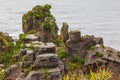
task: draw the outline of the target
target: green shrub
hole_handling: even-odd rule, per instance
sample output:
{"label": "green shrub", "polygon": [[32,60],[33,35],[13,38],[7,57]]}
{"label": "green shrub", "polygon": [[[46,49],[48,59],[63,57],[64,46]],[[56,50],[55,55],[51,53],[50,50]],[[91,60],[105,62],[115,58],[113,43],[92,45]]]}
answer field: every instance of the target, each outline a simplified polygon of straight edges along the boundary
{"label": "green shrub", "polygon": [[95,48],[95,46],[91,46],[90,49],[90,50],[94,50]]}
{"label": "green shrub", "polygon": [[33,14],[35,17],[36,18],[38,19],[42,17],[41,11],[35,11]]}
{"label": "green shrub", "polygon": [[67,53],[66,50],[62,49],[64,50],[60,50],[58,53],[58,56],[61,60],[62,59],[67,57]]}
{"label": "green shrub", "polygon": [[113,50],[109,49],[108,48],[107,52],[112,53],[113,53]]}
{"label": "green shrub", "polygon": [[80,57],[76,55],[77,56],[73,56],[73,58],[71,60],[67,61],[67,63],[69,70],[74,70],[72,71],[76,70],[80,70],[85,62],[85,59],[81,58]]}
{"label": "green shrub", "polygon": [[35,30],[31,30],[26,34],[34,34],[38,32]]}
{"label": "green shrub", "polygon": [[50,25],[51,26],[49,22],[44,22],[43,24],[43,28],[46,29],[50,29]]}
{"label": "green shrub", "polygon": [[117,55],[120,59],[120,52],[118,52]]}
{"label": "green shrub", "polygon": [[103,69],[101,68],[100,67],[96,73],[90,70],[90,80],[110,80],[110,78],[111,78],[113,74],[112,74],[111,70],[106,70],[104,67]]}
{"label": "green shrub", "polygon": [[45,10],[49,11],[51,9],[51,5],[47,4],[44,5]]}
{"label": "green shrub", "polygon": [[81,64],[84,64],[85,63],[85,59],[82,58],[77,55],[76,55],[74,56],[73,56],[71,60],[72,62],[76,62],[77,64],[77,62]]}
{"label": "green shrub", "polygon": [[100,58],[101,57],[105,54],[102,52],[97,52],[97,54]]}
{"label": "green shrub", "polygon": [[24,55],[22,58],[23,61],[27,61],[28,58],[27,55]]}
{"label": "green shrub", "polygon": [[10,47],[13,47],[14,45],[14,43],[12,42],[8,42],[8,46]]}
{"label": "green shrub", "polygon": [[52,42],[57,46],[60,47],[61,43],[62,44],[64,43],[59,39],[61,38],[58,38]]}
{"label": "green shrub", "polygon": [[25,49],[26,47],[25,43],[24,45],[23,43],[21,46],[21,49]]}
{"label": "green shrub", "polygon": [[34,46],[33,43],[30,43],[30,49],[34,50]]}
{"label": "green shrub", "polygon": [[26,36],[25,34],[21,34],[20,33],[19,38],[21,41],[25,40]]}
{"label": "green shrub", "polygon": [[7,52],[1,52],[0,55],[0,62],[6,66],[7,67],[9,67],[11,65],[12,61],[12,55],[14,54]]}
{"label": "green shrub", "polygon": [[103,48],[105,48],[104,44],[99,45]]}

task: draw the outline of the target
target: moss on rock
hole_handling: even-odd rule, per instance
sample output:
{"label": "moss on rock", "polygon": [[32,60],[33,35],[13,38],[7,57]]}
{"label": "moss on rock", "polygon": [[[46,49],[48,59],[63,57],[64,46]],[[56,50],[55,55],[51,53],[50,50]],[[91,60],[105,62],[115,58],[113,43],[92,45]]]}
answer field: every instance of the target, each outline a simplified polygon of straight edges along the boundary
{"label": "moss on rock", "polygon": [[[27,12],[27,13],[23,15],[22,20],[23,32],[26,34],[30,32],[31,30],[35,30],[33,31],[37,33],[39,32],[39,36],[43,38],[44,38],[44,37],[44,36],[49,35],[48,36],[49,37],[45,37],[45,38],[48,38],[48,42],[50,41],[49,39],[50,37],[52,41],[53,40],[57,38],[58,34],[58,26],[57,26],[55,17],[51,14],[50,9],[51,9],[51,5],[47,4],[43,6],[41,5],[36,5],[36,6],[32,8],[33,9]],[[48,33],[48,29],[50,31],[49,34],[50,35],[46,34]],[[41,39],[44,40],[46,39]]]}

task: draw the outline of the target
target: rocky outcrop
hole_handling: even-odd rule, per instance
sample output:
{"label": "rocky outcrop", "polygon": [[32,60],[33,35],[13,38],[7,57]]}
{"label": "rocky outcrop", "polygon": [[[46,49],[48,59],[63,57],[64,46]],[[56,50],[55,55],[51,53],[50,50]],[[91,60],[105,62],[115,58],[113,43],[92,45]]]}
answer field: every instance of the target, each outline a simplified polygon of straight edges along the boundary
{"label": "rocky outcrop", "polygon": [[66,45],[66,41],[69,39],[68,28],[69,27],[67,23],[64,22],[62,27],[61,30],[60,34],[60,38]]}
{"label": "rocky outcrop", "polygon": [[95,47],[94,45],[94,49],[88,51],[89,54],[87,58],[87,61],[84,66],[85,68],[85,72],[88,72],[90,68],[91,69],[94,71],[95,71],[100,68],[103,67],[106,69],[108,69],[112,70],[114,79],[117,80],[119,80],[118,75],[119,77],[120,71],[120,65],[119,67],[120,63],[120,60],[119,51],[116,50],[112,48],[108,47],[101,47],[100,45],[96,45]]}
{"label": "rocky outcrop", "polygon": [[56,23],[56,21],[54,17],[51,13],[50,10],[51,6],[47,4],[43,6],[38,5],[33,8],[32,10],[27,13],[23,15],[22,21],[23,31],[25,34],[28,34],[33,32],[37,34],[38,34],[38,35],[40,38],[42,42],[50,42],[54,40],[58,37],[58,27]]}
{"label": "rocky outcrop", "polygon": [[[83,68],[85,73],[89,73],[89,69],[90,69],[96,72],[97,69],[104,66],[106,70],[107,69],[109,68],[111,69],[113,73],[113,77],[115,80],[119,80],[118,76],[120,76],[120,52],[115,50],[115,49],[109,47],[105,47],[103,44],[103,39],[99,37],[96,37],[92,35],[89,35],[81,36],[81,32],[78,30],[73,30],[68,33],[68,24],[64,22],[61,31],[60,37],[58,37],[58,27],[56,23],[55,17],[51,14],[50,10],[51,6],[47,4],[43,6],[38,5],[36,6],[30,11],[23,15],[22,21],[22,25],[23,31],[25,34],[20,35],[20,40],[17,41],[18,45],[17,45],[13,47],[17,47],[13,50],[8,48],[12,48],[11,47],[13,40],[8,34],[0,32],[0,53],[6,51],[6,52],[10,52],[10,50],[12,50],[11,52],[15,53],[16,54],[12,54],[7,58],[10,59],[15,55],[14,59],[12,58],[17,63],[13,65],[12,65],[7,69],[5,69],[5,67],[1,62],[5,60],[5,56],[7,55],[2,56],[2,60],[0,62],[0,66],[1,68],[5,70],[6,74],[6,79],[4,80],[59,80],[66,73],[69,68],[70,67],[67,68],[66,62],[73,62],[69,64],[76,63],[70,66],[77,67],[75,66],[79,67],[75,64],[80,63],[80,68],[83,63],[85,65],[81,68]],[[56,48],[55,44],[52,43],[52,40],[58,46],[57,49],[59,56],[59,59],[56,53]],[[20,52],[17,55],[17,50],[19,47]],[[66,47],[67,49],[67,53],[66,52]],[[67,59],[66,60],[66,55],[67,55]],[[8,61],[11,62],[12,60]],[[75,69],[78,70],[80,69]],[[78,73],[80,72],[79,70]]]}
{"label": "rocky outcrop", "polygon": [[93,36],[85,35],[87,36],[81,36],[81,35],[80,31],[76,30],[73,30],[69,32],[69,39],[67,41],[67,45],[68,57],[70,60],[73,56],[77,55],[81,57],[81,58],[85,58],[86,57],[88,53],[87,54],[87,50],[91,49],[89,48],[97,44],[103,44],[103,39],[101,38],[97,38]]}
{"label": "rocky outcrop", "polygon": [[[38,41],[35,35],[34,36],[31,34],[26,35],[30,37],[26,37],[26,39],[24,39],[29,41],[24,42],[25,47],[19,51],[19,53],[16,57],[16,61],[19,62],[19,68],[14,68],[14,69],[14,70],[10,70],[13,69],[13,68],[9,68],[11,69],[7,71],[9,74],[7,78],[13,80],[17,80],[15,79],[24,80],[47,80],[45,79],[50,80],[58,80],[65,74],[64,70],[65,72],[65,68],[64,64],[65,65],[58,57],[56,53],[56,47],[52,42],[50,43],[45,43]],[[16,77],[13,75],[15,75],[15,73],[16,73]],[[20,72],[18,73],[15,72]],[[15,69],[16,71],[14,71]],[[14,76],[14,79],[13,78]]]}

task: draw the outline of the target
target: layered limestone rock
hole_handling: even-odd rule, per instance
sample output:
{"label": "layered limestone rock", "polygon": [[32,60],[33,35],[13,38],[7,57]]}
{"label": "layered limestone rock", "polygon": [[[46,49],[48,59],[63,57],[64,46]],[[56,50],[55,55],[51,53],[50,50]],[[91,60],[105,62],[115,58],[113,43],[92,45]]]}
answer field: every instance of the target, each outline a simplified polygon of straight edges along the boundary
{"label": "layered limestone rock", "polygon": [[[28,42],[24,43],[25,47],[19,51],[19,53],[16,57],[16,61],[20,62],[19,63],[19,67],[15,68],[17,70],[15,71],[10,72],[10,70],[9,70],[7,71],[9,74],[7,78],[13,80],[19,79],[20,80],[58,80],[65,74],[64,72],[65,66],[63,65],[65,65],[58,57],[56,53],[56,47],[52,42],[50,43],[44,43],[39,41],[38,42],[36,37],[35,35],[33,39],[33,35],[32,37],[31,34],[26,35],[31,37],[26,37],[25,41],[29,39],[30,43]],[[17,73],[15,72],[20,72],[16,74],[17,75],[16,78],[14,74],[11,73]],[[9,68],[11,69],[13,67]],[[14,79],[12,78],[13,76],[14,78]]]}
{"label": "layered limestone rock", "polygon": [[89,50],[91,46],[93,46],[97,44],[103,44],[103,39],[101,38],[97,38],[93,36],[85,35],[87,36],[81,36],[81,34],[79,30],[73,30],[69,32],[69,39],[67,41],[67,49],[68,53],[67,51],[68,55],[68,58],[71,59],[72,57],[77,55],[81,57],[81,58],[85,58],[86,57],[88,53],[87,54],[87,50]]}
{"label": "layered limestone rock", "polygon": [[119,80],[120,68],[119,64],[120,66],[120,60],[119,51],[116,50],[112,48],[108,47],[103,47],[100,45],[95,45],[93,49],[88,51],[89,54],[86,58],[87,60],[84,66],[85,70],[85,72],[88,72],[90,68],[91,69],[94,71],[95,71],[99,68],[103,67],[103,68],[112,70],[113,74],[113,78],[116,80]]}
{"label": "layered limestone rock", "polygon": [[37,34],[38,34],[38,35],[40,38],[42,42],[50,42],[54,40],[58,37],[58,27],[56,23],[56,21],[54,17],[51,13],[50,11],[51,7],[51,6],[47,4],[43,6],[39,5],[38,5],[34,7],[33,8],[33,9],[27,13],[23,15],[22,21],[23,31],[25,34],[33,33],[33,32]]}
{"label": "layered limestone rock", "polygon": [[26,78],[26,80],[60,80],[58,79],[62,76],[60,76],[61,74],[61,70],[57,68],[53,68],[55,69],[51,69],[44,71],[46,70],[35,71],[31,71],[30,73]]}

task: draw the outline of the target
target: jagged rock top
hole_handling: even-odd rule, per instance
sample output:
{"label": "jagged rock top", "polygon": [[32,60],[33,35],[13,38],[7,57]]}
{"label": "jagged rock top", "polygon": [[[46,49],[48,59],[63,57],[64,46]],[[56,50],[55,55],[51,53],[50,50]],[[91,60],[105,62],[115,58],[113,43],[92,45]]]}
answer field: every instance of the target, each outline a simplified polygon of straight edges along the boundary
{"label": "jagged rock top", "polygon": [[105,47],[103,48],[99,46],[95,46],[94,49],[95,50],[89,50],[89,56],[87,57],[88,61],[86,62],[85,66],[91,65],[101,62],[103,64],[107,63],[108,61],[115,62],[119,63],[120,65],[120,59],[118,51],[114,49],[109,47]]}

